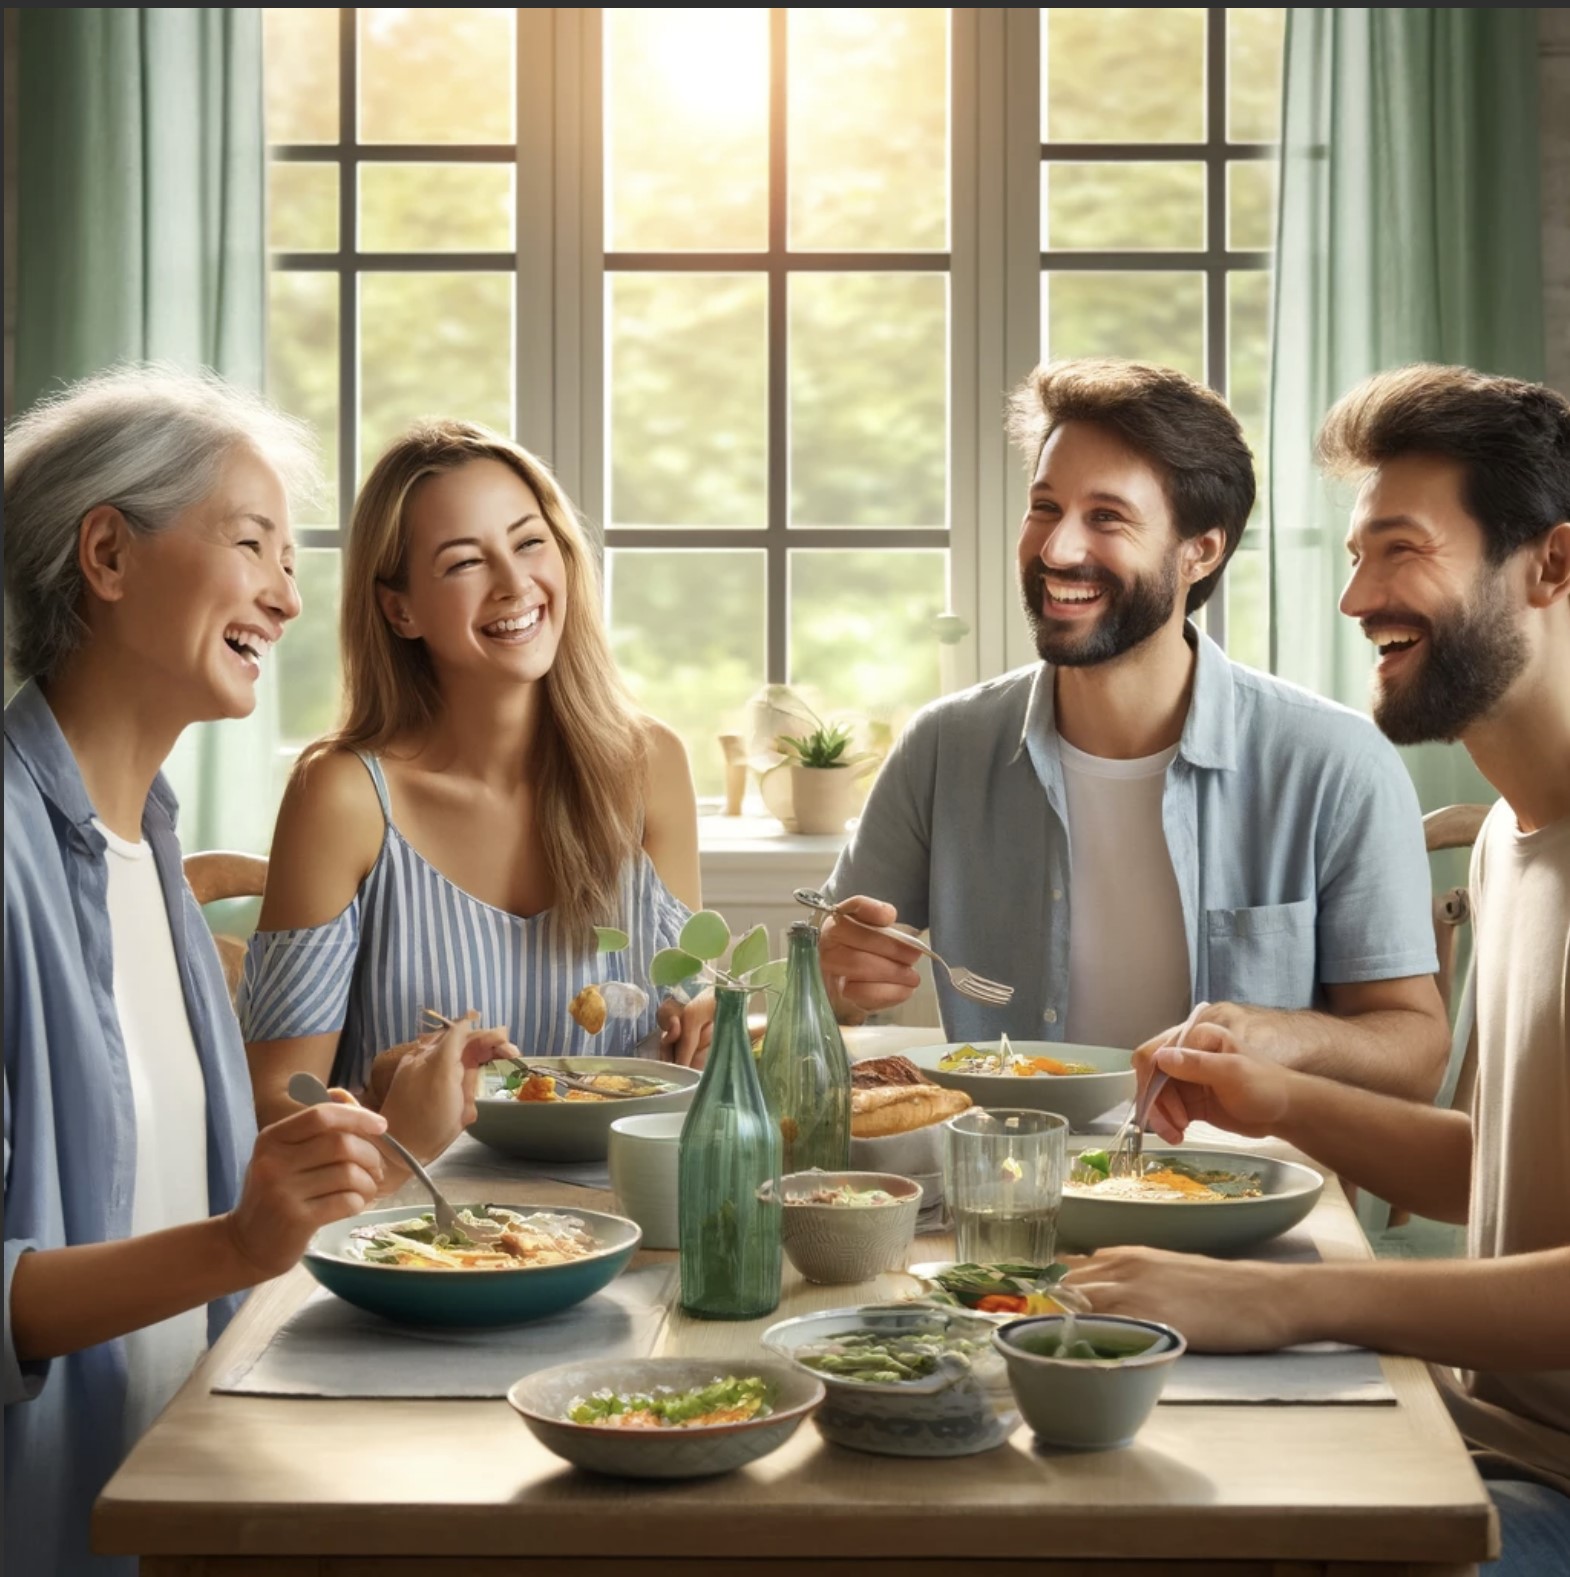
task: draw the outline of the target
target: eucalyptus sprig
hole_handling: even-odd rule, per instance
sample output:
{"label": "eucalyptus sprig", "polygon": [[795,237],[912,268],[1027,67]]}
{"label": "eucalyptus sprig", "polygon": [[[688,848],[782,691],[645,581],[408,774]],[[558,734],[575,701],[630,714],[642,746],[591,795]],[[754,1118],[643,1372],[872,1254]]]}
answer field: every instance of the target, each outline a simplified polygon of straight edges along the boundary
{"label": "eucalyptus sprig", "polygon": [[[657,987],[669,989],[704,975],[714,983],[748,991],[783,989],[785,974],[785,960],[769,960],[768,932],[761,923],[734,943],[725,918],[715,910],[702,910],[692,915],[684,925],[676,947],[659,950],[650,962],[650,979]],[[729,952],[728,962],[720,963]]]}

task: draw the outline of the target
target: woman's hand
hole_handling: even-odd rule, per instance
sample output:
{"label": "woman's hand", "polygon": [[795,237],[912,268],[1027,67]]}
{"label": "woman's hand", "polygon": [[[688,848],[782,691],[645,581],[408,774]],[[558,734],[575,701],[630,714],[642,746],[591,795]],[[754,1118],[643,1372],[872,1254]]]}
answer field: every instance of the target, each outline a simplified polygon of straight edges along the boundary
{"label": "woman's hand", "polygon": [[388,1126],[382,1117],[348,1101],[308,1107],[260,1131],[237,1204],[225,1219],[228,1238],[237,1255],[264,1280],[281,1274],[297,1263],[316,1230],[366,1210],[380,1191],[385,1176],[384,1152],[373,1142]]}
{"label": "woman's hand", "polygon": [[[473,1023],[479,1014],[471,1012],[456,1020],[447,1030],[423,1037],[407,1048],[393,1048],[398,1053],[379,1108],[391,1132],[424,1163],[436,1159],[475,1117],[480,1068],[496,1059],[517,1060],[519,1055],[503,1028],[477,1029]],[[401,1176],[392,1181],[395,1187],[403,1180]]]}
{"label": "woman's hand", "polygon": [[665,1059],[683,1065],[703,1069],[712,1037],[715,1002],[713,990],[706,990],[686,1005],[671,996],[662,1000],[657,1011],[657,1022],[661,1030],[661,1052]]}

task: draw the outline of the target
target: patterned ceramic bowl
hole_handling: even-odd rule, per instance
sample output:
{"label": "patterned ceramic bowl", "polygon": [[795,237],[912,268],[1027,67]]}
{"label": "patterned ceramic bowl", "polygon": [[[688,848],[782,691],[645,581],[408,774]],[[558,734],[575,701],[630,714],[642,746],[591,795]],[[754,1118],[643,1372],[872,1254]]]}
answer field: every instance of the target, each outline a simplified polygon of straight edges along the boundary
{"label": "patterned ceramic bowl", "polygon": [[[785,1254],[808,1281],[828,1284],[865,1282],[885,1270],[902,1268],[913,1237],[923,1192],[918,1182],[888,1173],[813,1170],[788,1174],[782,1180],[783,1213],[782,1235]],[[814,1202],[812,1197],[840,1190],[880,1191],[893,1197],[888,1202],[873,1204]]]}

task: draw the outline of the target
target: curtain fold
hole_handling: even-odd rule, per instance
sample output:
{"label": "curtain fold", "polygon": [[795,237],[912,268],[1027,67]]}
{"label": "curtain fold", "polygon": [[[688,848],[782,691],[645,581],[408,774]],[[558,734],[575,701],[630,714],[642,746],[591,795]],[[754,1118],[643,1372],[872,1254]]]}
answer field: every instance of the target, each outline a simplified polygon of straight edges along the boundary
{"label": "curtain fold", "polygon": [[[1362,632],[1336,610],[1348,568],[1343,544],[1352,496],[1321,481],[1312,463],[1312,442],[1321,417],[1341,394],[1369,373],[1419,361],[1456,363],[1540,381],[1544,358],[1540,235],[1537,18],[1535,9],[1290,8],[1287,22],[1269,410],[1271,666],[1280,675],[1350,705],[1366,707],[1372,656]],[[1495,796],[1459,745],[1403,749],[1425,811],[1456,801],[1491,802]]]}
{"label": "curtain fold", "polygon": [[[245,386],[261,388],[266,362],[265,142],[262,75],[262,14],[259,8],[26,8],[19,16],[17,307],[14,389],[17,412],[71,380],[126,360],[151,360],[212,369]],[[182,840],[188,850],[221,845],[263,849],[270,843],[277,759],[276,693],[265,679],[251,719],[188,729],[167,768],[182,803]]]}

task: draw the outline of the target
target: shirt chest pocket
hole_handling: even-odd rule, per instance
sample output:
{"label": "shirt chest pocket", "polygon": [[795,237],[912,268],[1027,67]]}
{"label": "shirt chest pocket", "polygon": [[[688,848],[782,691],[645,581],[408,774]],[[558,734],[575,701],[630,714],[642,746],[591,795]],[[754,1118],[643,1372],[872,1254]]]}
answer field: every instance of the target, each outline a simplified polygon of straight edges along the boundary
{"label": "shirt chest pocket", "polygon": [[1309,1008],[1316,992],[1316,901],[1312,898],[1292,903],[1235,909],[1215,909],[1206,911],[1208,979],[1205,994],[1210,1001],[1234,1001],[1288,1010]]}

